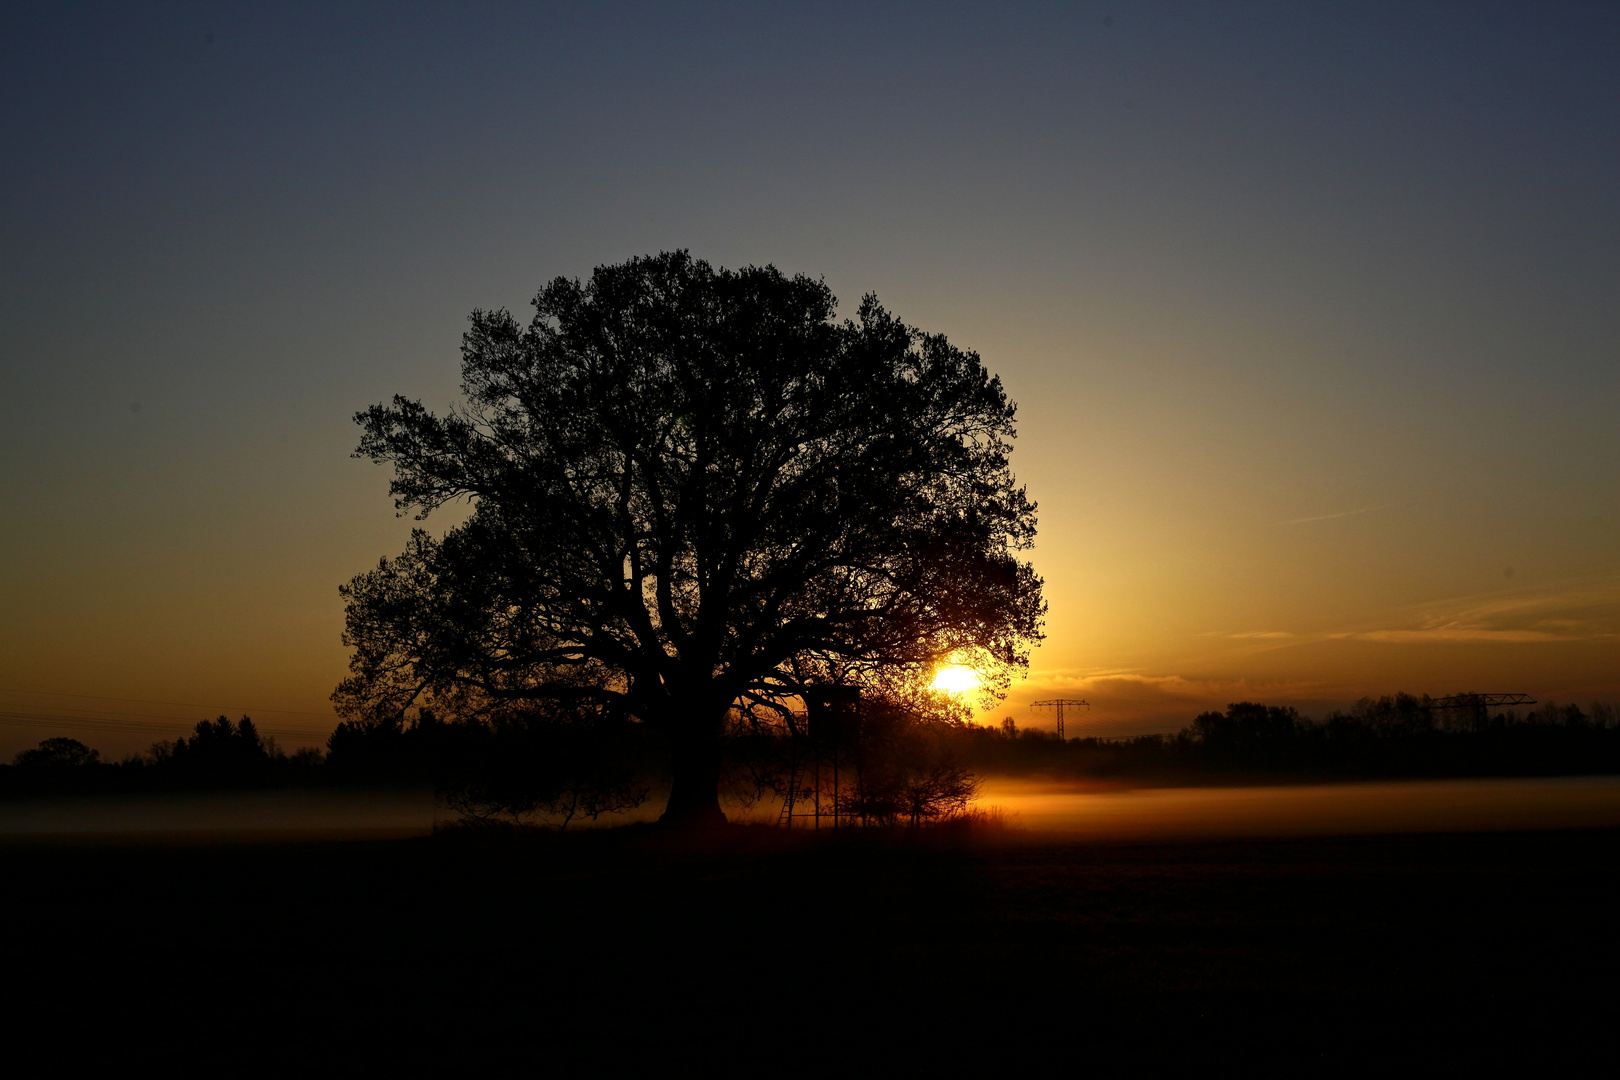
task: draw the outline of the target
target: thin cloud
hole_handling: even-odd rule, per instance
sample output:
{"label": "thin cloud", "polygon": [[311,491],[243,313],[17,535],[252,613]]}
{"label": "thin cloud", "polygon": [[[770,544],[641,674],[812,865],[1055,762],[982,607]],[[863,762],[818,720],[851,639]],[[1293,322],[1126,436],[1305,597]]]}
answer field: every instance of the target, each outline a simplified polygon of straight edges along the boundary
{"label": "thin cloud", "polygon": [[1387,503],[1377,505],[1333,513],[1306,517],[1273,523],[1279,526],[1290,526],[1322,521],[1332,520],[1356,516],[1401,505],[1400,503]]}
{"label": "thin cloud", "polygon": [[1196,637],[1225,640],[1268,640],[1289,639],[1295,636],[1292,632],[1277,630],[1253,630],[1236,632],[1223,630],[1197,632]]}
{"label": "thin cloud", "polygon": [[1023,681],[1031,685],[1044,686],[1078,684],[1098,679],[1117,678],[1127,678],[1139,676],[1147,669],[1141,668],[1108,668],[1067,667],[1063,668],[1033,668]]}
{"label": "thin cloud", "polygon": [[1185,703],[1240,700],[1264,694],[1291,693],[1302,688],[1298,683],[1257,682],[1243,678],[1207,677],[1117,672],[1065,679],[1032,676],[1030,691],[1037,697],[1055,693],[1099,696],[1117,701]]}
{"label": "thin cloud", "polygon": [[1402,644],[1504,643],[1521,644],[1606,640],[1620,640],[1620,584],[1606,582],[1536,593],[1519,593],[1489,598],[1463,598],[1426,605],[1408,613],[1403,625],[1374,627],[1328,635],[1335,638]]}
{"label": "thin cloud", "polygon": [[1496,630],[1461,627],[1440,627],[1431,629],[1405,630],[1378,630],[1347,635],[1349,639],[1394,644],[1528,643],[1566,641],[1572,638],[1538,631],[1516,630]]}
{"label": "thin cloud", "polygon": [[1588,641],[1620,641],[1620,579],[1604,578],[1570,582],[1539,590],[1520,589],[1507,594],[1450,598],[1389,611],[1379,618],[1357,626],[1306,632],[1257,630],[1234,632],[1208,631],[1198,636],[1249,643],[1251,650],[1267,651],[1300,647],[1323,641],[1360,641],[1402,645],[1499,643],[1508,644],[1565,643]]}

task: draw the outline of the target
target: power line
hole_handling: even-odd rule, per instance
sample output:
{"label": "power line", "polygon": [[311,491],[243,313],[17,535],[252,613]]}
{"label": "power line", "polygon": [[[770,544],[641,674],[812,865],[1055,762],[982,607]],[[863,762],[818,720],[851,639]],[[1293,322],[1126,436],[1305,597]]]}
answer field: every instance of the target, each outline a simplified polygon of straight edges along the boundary
{"label": "power line", "polygon": [[1079,699],[1051,699],[1032,702],[1029,708],[1055,707],[1056,715],[1056,727],[1058,739],[1062,741],[1066,738],[1065,731],[1065,709],[1082,706],[1090,710],[1089,702]]}
{"label": "power line", "polygon": [[187,702],[178,702],[76,693],[42,691],[0,687],[0,692],[44,696],[62,697],[131,703],[151,704],[245,713],[271,713],[312,716],[327,718],[332,714],[297,710],[278,709],[263,707],[233,706]]}
{"label": "power line", "polygon": [[[97,731],[136,734],[187,734],[195,728],[195,721],[80,716],[76,715],[41,713],[27,713],[0,709],[0,725],[36,729],[85,728]],[[299,739],[323,739],[328,733],[317,730],[254,726],[262,733],[280,738]]]}
{"label": "power line", "polygon": [[1082,733],[1072,736],[1074,740],[1092,739],[1101,742],[1120,742],[1138,739],[1161,738],[1174,738],[1181,732],[1144,732],[1107,735],[1095,735]]}
{"label": "power line", "polygon": [[1439,711],[1499,707],[1505,705],[1533,705],[1539,703],[1527,694],[1521,693],[1467,693],[1436,699],[1420,707],[1427,711]]}
{"label": "power line", "polygon": [[102,714],[88,715],[78,710],[66,712],[55,710],[49,706],[33,710],[0,708],[0,712],[43,719],[53,717],[159,723],[170,722],[179,723],[189,727],[197,722],[196,714],[186,716],[147,714],[117,715]]}

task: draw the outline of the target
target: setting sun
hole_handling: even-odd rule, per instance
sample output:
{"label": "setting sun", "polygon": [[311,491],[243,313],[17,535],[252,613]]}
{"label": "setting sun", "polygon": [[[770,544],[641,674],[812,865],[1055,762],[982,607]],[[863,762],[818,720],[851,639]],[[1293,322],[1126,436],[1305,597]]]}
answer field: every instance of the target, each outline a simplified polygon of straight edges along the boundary
{"label": "setting sun", "polygon": [[939,669],[931,685],[932,689],[954,694],[964,693],[979,688],[979,677],[973,669],[959,664],[946,664]]}

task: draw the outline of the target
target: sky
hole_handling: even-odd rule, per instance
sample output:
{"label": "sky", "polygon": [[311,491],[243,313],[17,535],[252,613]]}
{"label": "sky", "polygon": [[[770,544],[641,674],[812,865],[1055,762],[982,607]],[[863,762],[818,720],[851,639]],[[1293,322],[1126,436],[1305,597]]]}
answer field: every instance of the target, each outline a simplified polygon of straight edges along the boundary
{"label": "sky", "polygon": [[999,4],[8,4],[0,8],[0,500],[0,756],[69,733],[116,757],[216,712],[249,713],[286,745],[319,744],[335,721],[327,697],[346,669],[339,584],[401,548],[411,522],[393,516],[385,470],[353,458],[355,411],[400,392],[441,410],[456,397],[459,338],[471,309],[507,306],[520,315],[545,281],[675,247],[725,267],[763,263],[825,279],[849,312],[868,291],[908,322],[977,351],[1020,406],[1015,470],[1041,508],[1035,563],[1047,582],[1048,632],[1025,681],[990,716],[1050,727],[1034,698],[1088,699],[1070,733],[1176,731],[1199,710],[1249,698],[1320,714],[1366,694],[1507,691],[1566,701],[1620,698],[1620,10],[1613,4]]}

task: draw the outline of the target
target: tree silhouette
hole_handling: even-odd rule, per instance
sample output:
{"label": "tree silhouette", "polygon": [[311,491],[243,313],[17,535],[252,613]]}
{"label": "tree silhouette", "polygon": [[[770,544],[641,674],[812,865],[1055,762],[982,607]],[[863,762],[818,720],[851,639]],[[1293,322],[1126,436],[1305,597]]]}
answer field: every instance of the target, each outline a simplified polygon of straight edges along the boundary
{"label": "tree silhouette", "polygon": [[90,748],[78,740],[65,737],[55,737],[42,740],[36,748],[23,751],[16,755],[14,763],[17,767],[25,769],[50,770],[77,769],[100,764],[99,751]]}
{"label": "tree silhouette", "polygon": [[549,701],[639,718],[668,736],[673,779],[665,820],[718,823],[721,730],[734,705],[784,711],[812,680],[920,679],[945,656],[970,657],[997,688],[1025,663],[1044,614],[1040,580],[1018,554],[1033,542],[1036,510],[1007,467],[1015,408],[976,355],[904,324],[867,296],[854,320],[835,320],[836,301],[824,283],[766,267],[727,272],[677,251],[598,268],[587,283],[558,278],[539,293],[527,328],[504,310],[474,312],[462,346],[463,402],[442,417],[401,396],[356,416],[364,431],[357,455],[393,465],[395,508],[422,516],[459,498],[471,501],[471,515],[439,540],[417,529],[405,551],[344,587],[352,673],[333,694],[340,711],[353,719],[397,717],[424,704],[461,715]]}
{"label": "tree silhouette", "polygon": [[844,739],[840,748],[855,776],[835,797],[837,812],[866,824],[892,825],[904,822],[914,829],[926,821],[933,821],[965,810],[978,791],[981,782],[951,748],[950,737],[966,733],[966,727],[928,722],[902,703],[875,701],[864,706],[855,737]]}
{"label": "tree silhouette", "polygon": [[245,715],[236,723],[222,715],[212,721],[204,720],[197,723],[191,737],[176,740],[168,750],[166,766],[170,771],[198,784],[251,782],[264,779],[275,755],[279,753],[273,741],[262,738],[252,720]]}

